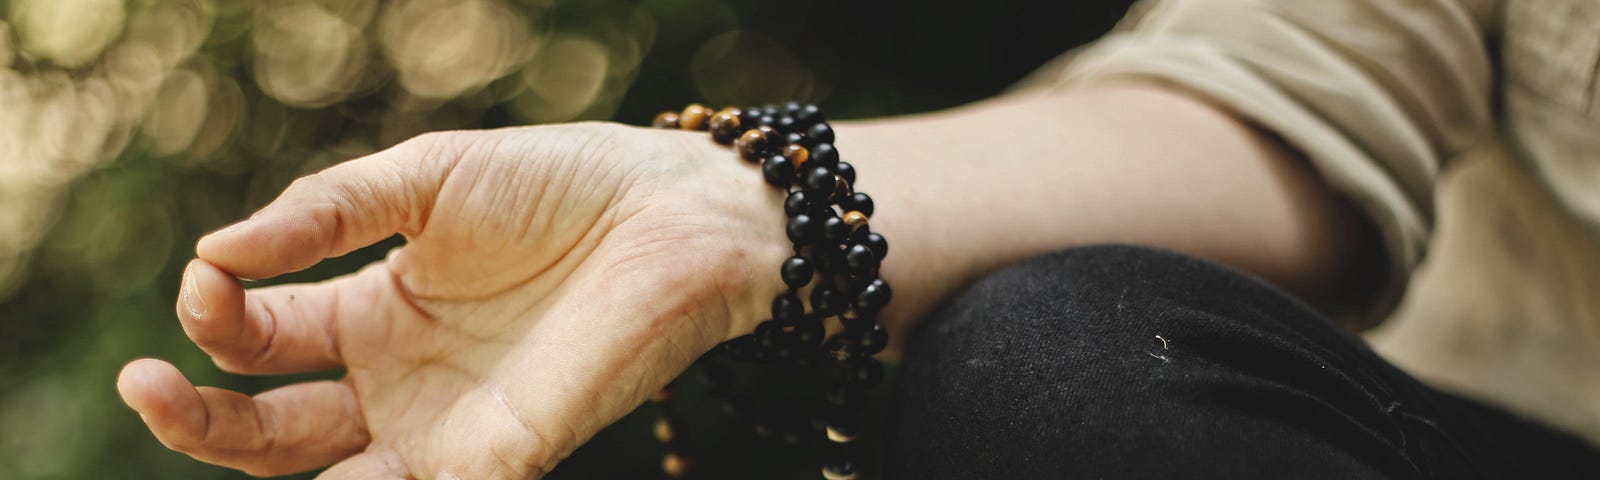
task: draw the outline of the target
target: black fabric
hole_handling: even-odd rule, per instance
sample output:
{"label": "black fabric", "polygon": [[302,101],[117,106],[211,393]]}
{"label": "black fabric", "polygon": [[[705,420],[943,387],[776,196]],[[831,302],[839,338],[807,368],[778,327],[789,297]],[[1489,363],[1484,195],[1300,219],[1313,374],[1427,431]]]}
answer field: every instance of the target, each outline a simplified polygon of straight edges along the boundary
{"label": "black fabric", "polygon": [[1600,454],[1570,436],[1553,432],[1489,407],[1431,389],[1386,363],[1357,338],[1283,293],[1255,279],[1213,263],[1168,252],[1125,246],[1093,246],[1063,251],[1024,261],[978,282],[943,306],[910,340],[903,366],[894,379],[884,464],[889,479],[1162,478],[1460,478],[1600,478]]}

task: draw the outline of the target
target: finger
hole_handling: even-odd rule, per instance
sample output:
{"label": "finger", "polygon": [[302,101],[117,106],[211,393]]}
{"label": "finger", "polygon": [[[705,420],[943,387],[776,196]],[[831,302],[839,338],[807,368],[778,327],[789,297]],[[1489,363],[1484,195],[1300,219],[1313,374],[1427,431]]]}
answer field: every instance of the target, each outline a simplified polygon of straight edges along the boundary
{"label": "finger", "polygon": [[367,451],[339,462],[315,477],[320,480],[402,480],[410,478],[405,467],[396,454],[391,451]]}
{"label": "finger", "polygon": [[324,466],[361,451],[370,441],[353,391],[344,383],[327,381],[296,384],[265,392],[253,398],[237,392],[207,387],[196,388],[171,365],[155,359],[142,359],[131,363],[124,368],[118,380],[118,389],[127,404],[139,413],[157,439],[169,448],[206,462],[238,469],[257,476],[283,475]]}
{"label": "finger", "polygon": [[[186,268],[177,306],[177,313],[186,334],[224,370],[235,373],[256,374],[298,373],[340,367],[342,363],[338,342],[338,329],[342,298],[346,307],[356,302],[369,312],[377,302],[373,276],[382,273],[366,271],[315,284],[289,285],[245,290],[237,279],[205,261],[196,259]],[[368,269],[382,269],[379,264]]]}
{"label": "finger", "polygon": [[202,238],[196,246],[199,257],[240,277],[259,279],[304,269],[326,258],[342,255],[398,233],[412,235],[421,230],[448,170],[453,167],[467,133],[448,133],[422,136],[380,152],[332,167],[294,181],[278,198],[250,218]]}

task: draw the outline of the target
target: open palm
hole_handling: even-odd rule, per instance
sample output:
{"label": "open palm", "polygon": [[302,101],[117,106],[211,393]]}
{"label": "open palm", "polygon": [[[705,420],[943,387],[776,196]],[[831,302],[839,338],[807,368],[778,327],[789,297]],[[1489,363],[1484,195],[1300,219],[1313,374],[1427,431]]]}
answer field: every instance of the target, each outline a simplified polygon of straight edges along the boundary
{"label": "open palm", "polygon": [[[254,396],[192,385],[173,366],[157,360],[138,360],[125,367],[118,389],[164,444],[199,459],[261,475],[285,474],[334,464],[325,478],[522,478],[539,476],[602,428],[624,415],[716,343],[749,329],[781,286],[769,267],[785,256],[779,193],[761,183],[759,174],[701,136],[597,124],[432,134],[299,180],[252,218],[202,239],[184,280],[177,311],[187,334],[227,372],[273,374],[347,368],[342,381],[295,384]],[[396,234],[404,234],[408,244],[360,272],[325,282],[244,290],[236,278],[264,278],[299,270]]]}

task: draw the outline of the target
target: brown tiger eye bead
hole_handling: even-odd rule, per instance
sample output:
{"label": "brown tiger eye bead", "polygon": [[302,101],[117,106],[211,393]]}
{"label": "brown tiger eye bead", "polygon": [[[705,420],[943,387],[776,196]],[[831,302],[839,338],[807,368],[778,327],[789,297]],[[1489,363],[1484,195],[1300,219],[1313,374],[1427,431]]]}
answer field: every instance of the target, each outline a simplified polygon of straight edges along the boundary
{"label": "brown tiger eye bead", "polygon": [[789,144],[784,149],[782,155],[790,160],[798,172],[803,167],[809,158],[809,150],[802,146],[797,144]]}
{"label": "brown tiger eye bead", "polygon": [[845,223],[850,226],[852,233],[862,228],[867,227],[868,221],[868,217],[862,212],[852,210],[845,213],[842,217]]}
{"label": "brown tiger eye bead", "polygon": [[742,124],[743,122],[744,124],[743,111],[740,107],[731,106],[727,106],[717,111],[716,114],[728,113],[740,118]]}
{"label": "brown tiger eye bead", "polygon": [[709,122],[709,127],[713,140],[720,144],[726,145],[732,143],[740,134],[740,127],[741,123],[739,117],[735,114],[726,111],[713,115]]}
{"label": "brown tiger eye bead", "polygon": [[753,162],[759,162],[763,157],[770,139],[762,129],[752,129],[744,132],[735,142],[735,147],[743,159]]}
{"label": "brown tiger eye bead", "polygon": [[662,128],[673,129],[678,128],[680,116],[675,112],[667,111],[663,111],[656,116],[651,125],[656,128]]}
{"label": "brown tiger eye bead", "polygon": [[684,108],[679,118],[679,127],[686,130],[705,130],[708,125],[708,121],[712,114],[711,109],[699,104],[692,104]]}
{"label": "brown tiger eye bead", "polygon": [[669,453],[663,458],[662,465],[662,469],[665,474],[672,478],[682,478],[689,468],[689,462],[680,455],[673,453]]}

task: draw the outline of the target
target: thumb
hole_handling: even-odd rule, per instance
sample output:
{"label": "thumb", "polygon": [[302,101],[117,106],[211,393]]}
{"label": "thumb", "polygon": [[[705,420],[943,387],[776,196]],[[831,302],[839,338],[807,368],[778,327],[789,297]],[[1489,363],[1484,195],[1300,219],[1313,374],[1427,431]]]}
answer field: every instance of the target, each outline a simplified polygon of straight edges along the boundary
{"label": "thumb", "polygon": [[199,257],[237,276],[258,279],[303,270],[326,258],[340,256],[398,233],[413,236],[423,228],[446,175],[459,159],[467,133],[428,133],[366,157],[352,160],[294,181],[278,198],[246,220],[201,238],[196,248]]}

